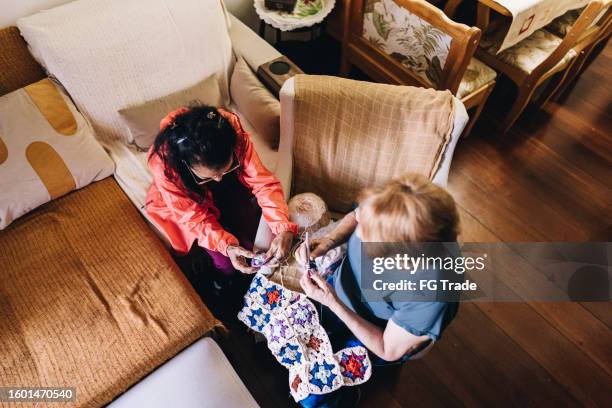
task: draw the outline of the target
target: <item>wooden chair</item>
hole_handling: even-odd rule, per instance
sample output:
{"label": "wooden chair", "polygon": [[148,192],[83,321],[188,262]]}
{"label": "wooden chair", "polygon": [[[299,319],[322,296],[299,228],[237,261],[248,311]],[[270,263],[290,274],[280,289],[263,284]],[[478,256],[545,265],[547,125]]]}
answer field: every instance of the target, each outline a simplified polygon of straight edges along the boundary
{"label": "wooden chair", "polygon": [[496,72],[473,57],[480,37],[480,29],[454,22],[439,9],[423,0],[344,0],[344,23],[342,59],[340,74],[347,77],[352,63],[376,81],[396,84],[420,86],[438,89],[447,89],[461,99],[467,109],[474,109],[463,135],[468,135],[478,118],[495,83]]}
{"label": "wooden chair", "polygon": [[484,34],[476,54],[485,63],[510,78],[518,87],[517,95],[513,105],[500,124],[501,133],[506,133],[520,115],[532,98],[536,89],[555,74],[559,74],[562,82],[567,74],[567,69],[572,63],[577,55],[573,48],[582,37],[587,29],[601,11],[603,6],[602,0],[593,0],[582,12],[574,24],[564,37],[558,37],[544,29],[537,30],[531,35],[517,44],[497,54],[500,44],[507,30],[506,26],[497,27]]}
{"label": "wooden chair", "polygon": [[[593,22],[591,26],[584,31],[573,48],[577,55],[574,61],[567,69],[567,73],[560,79],[549,84],[546,96],[541,103],[545,103],[548,100],[556,100],[565,93],[569,85],[579,77],[586,67],[588,61],[592,61],[591,57],[595,49],[598,49],[599,44],[608,41],[612,33],[612,0],[606,0],[602,10]],[[562,36],[568,33],[577,21],[579,17],[580,13],[574,11],[570,11],[546,27],[547,30],[558,36]]]}

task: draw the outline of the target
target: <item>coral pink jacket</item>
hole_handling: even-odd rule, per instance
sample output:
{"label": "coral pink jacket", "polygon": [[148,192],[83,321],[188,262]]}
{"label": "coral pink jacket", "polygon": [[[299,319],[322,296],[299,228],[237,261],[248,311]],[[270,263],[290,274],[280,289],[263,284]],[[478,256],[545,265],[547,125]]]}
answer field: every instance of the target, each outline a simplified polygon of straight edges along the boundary
{"label": "coral pink jacket", "polygon": [[[152,155],[152,147],[149,151],[148,165],[153,175],[153,181],[146,198],[146,210],[151,219],[166,233],[174,249],[181,254],[187,254],[196,239],[199,246],[227,255],[227,246],[239,244],[238,239],[230,233],[224,230],[218,221],[220,210],[215,207],[211,191],[206,191],[206,198],[200,205],[189,197],[182,186],[178,186],[166,177],[163,163],[159,155]],[[283,231],[290,231],[297,235],[297,225],[289,221],[288,210],[280,182],[261,162],[255,150],[249,134],[243,129],[237,116],[233,113],[219,109],[222,116],[226,118],[237,133],[237,145],[236,156],[240,159],[241,168],[239,180],[252,191],[262,211],[262,215],[273,233],[277,234]],[[173,112],[160,123],[161,130],[185,109]]]}

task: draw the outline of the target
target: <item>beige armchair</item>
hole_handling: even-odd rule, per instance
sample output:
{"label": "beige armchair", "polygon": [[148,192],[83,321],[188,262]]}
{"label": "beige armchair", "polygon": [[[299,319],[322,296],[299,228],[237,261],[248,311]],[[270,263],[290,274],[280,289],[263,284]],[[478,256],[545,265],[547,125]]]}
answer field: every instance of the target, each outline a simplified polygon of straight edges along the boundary
{"label": "beige armchair", "polygon": [[[299,185],[293,184],[294,166],[294,142],[296,138],[295,113],[296,102],[295,97],[295,77],[285,81],[280,93],[281,111],[281,138],[278,153],[278,160],[275,173],[282,183],[287,200],[292,196],[292,192],[302,190]],[[461,135],[469,120],[465,107],[459,98],[453,96],[454,113],[451,136],[438,166],[431,180],[442,187],[446,187],[454,150]],[[261,248],[266,247],[272,237],[263,219],[259,229],[255,246]],[[354,166],[361,166],[360,157],[337,158]],[[334,182],[347,183],[352,182],[340,172]],[[389,179],[397,175],[391,172],[379,176],[384,179]],[[319,192],[327,202],[325,194],[326,186],[322,186]],[[335,208],[329,208],[337,216],[343,215]],[[403,158],[399,155],[391,160],[401,162]],[[376,152],[377,146],[373,145],[368,148]],[[351,140],[351,143],[359,143],[359,140]],[[347,139],[354,135],[346,135]]]}

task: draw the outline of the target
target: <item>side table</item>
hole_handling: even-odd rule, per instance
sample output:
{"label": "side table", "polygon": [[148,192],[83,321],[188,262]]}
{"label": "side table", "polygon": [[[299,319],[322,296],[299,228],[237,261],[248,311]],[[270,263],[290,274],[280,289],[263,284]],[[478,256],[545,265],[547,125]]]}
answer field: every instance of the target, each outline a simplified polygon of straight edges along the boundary
{"label": "side table", "polygon": [[288,12],[268,9],[264,6],[264,0],[254,0],[254,8],[261,21],[259,29],[259,35],[265,39],[266,26],[269,25],[275,30],[275,42],[281,41],[281,33],[290,31],[295,32],[310,32],[310,38],[314,39],[314,32],[322,23],[332,10],[335,4],[335,0],[297,0],[296,6],[292,12]]}

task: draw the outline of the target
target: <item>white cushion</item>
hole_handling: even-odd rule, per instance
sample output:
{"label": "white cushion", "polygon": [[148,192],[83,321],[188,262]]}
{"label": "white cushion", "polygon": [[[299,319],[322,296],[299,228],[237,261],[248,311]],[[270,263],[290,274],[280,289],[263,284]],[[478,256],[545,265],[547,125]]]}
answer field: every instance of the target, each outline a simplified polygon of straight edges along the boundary
{"label": "white cushion", "polygon": [[61,89],[48,79],[42,80],[0,97],[0,230],[5,227],[18,217],[46,202],[112,174],[114,166],[112,161],[94,137],[92,129]]}
{"label": "white cushion", "polygon": [[458,99],[470,94],[485,85],[494,81],[497,75],[494,70],[482,62],[475,58],[471,58],[458,89],[457,94]]}
{"label": "white cushion", "polygon": [[233,64],[232,49],[224,8],[219,0],[183,0],[177,1],[155,0],[79,0],[17,20],[17,25],[30,46],[34,56],[63,84],[81,110],[91,120],[98,137],[106,141],[118,138],[131,141],[119,117],[118,110],[127,106],[133,106],[184,89],[213,74],[217,76],[226,104],[229,99],[229,76]]}
{"label": "white cushion", "polygon": [[222,104],[222,97],[217,80],[215,76],[211,76],[190,87],[166,96],[149,101],[143,104],[129,107],[120,110],[119,112],[135,145],[142,150],[147,150],[153,143],[156,137],[159,132],[161,120],[170,112],[182,107],[196,105],[205,105],[217,107]]}
{"label": "white cushion", "polygon": [[567,35],[579,17],[584,8],[566,11],[566,13],[552,21],[551,23],[546,26],[546,30],[562,38]]}
{"label": "white cushion", "polygon": [[230,92],[233,104],[236,104],[239,110],[255,128],[258,133],[265,142],[272,148],[277,148],[280,136],[280,103],[278,99],[272,95],[264,85],[260,81],[244,59],[240,57],[235,65],[231,79]]}
{"label": "white cushion", "polygon": [[232,104],[229,108],[238,115],[243,127],[250,135],[256,151],[260,158],[263,165],[274,174],[277,166],[278,156],[278,150],[272,147],[268,144],[267,139],[262,136],[253,125],[238,108],[238,107]]}
{"label": "white cushion", "polygon": [[[487,33],[481,40],[480,45],[486,52],[494,56],[507,64],[515,67],[527,74],[529,74],[550,56],[561,43],[562,39],[547,31],[542,29],[538,30],[517,44],[497,54],[503,38],[507,29],[506,25],[491,33]],[[559,66],[564,64],[576,56],[575,50],[571,50],[556,64]]]}
{"label": "white cushion", "polygon": [[231,22],[230,35],[234,52],[237,56],[242,57],[255,72],[261,64],[280,58],[282,54],[242,22],[234,16],[229,13],[229,17]]}
{"label": "white cushion", "polygon": [[258,407],[256,402],[227,359],[217,344],[211,338],[205,338],[198,341],[167,362],[142,380],[117,399],[107,406],[111,408],[162,408],[171,407],[194,408],[237,407],[243,408]]}

